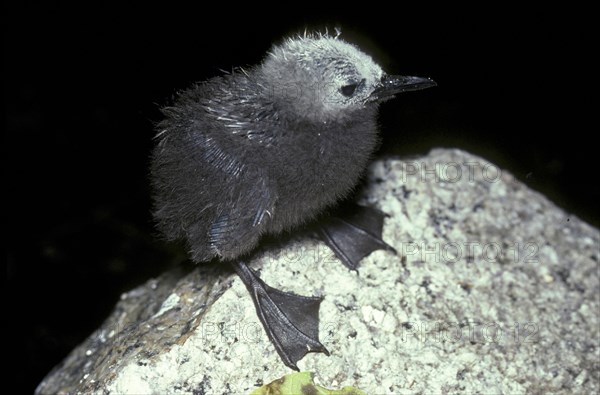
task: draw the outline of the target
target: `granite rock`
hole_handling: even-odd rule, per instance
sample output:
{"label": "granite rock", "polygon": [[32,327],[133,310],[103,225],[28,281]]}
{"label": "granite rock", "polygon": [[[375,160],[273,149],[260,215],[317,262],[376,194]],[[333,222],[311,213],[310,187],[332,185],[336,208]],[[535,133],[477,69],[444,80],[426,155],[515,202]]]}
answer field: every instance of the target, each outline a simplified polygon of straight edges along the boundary
{"label": "granite rock", "polygon": [[[300,294],[324,296],[320,313],[320,339],[332,355],[309,354],[298,364],[301,370],[315,372],[315,382],[326,387],[354,386],[371,394],[454,393],[598,393],[600,389],[600,326],[599,231],[559,208],[503,170],[482,159],[458,150],[435,149],[427,156],[407,160],[389,159],[377,161],[369,168],[367,186],[360,194],[361,203],[376,206],[388,214],[383,236],[398,252],[376,251],[362,261],[358,273],[347,270],[321,242],[300,234],[282,243],[265,245],[250,264],[270,286]],[[244,394],[291,371],[281,363],[261,326],[245,287],[228,268],[214,264],[170,271],[125,294],[105,323],[78,347],[41,382],[36,393]]]}

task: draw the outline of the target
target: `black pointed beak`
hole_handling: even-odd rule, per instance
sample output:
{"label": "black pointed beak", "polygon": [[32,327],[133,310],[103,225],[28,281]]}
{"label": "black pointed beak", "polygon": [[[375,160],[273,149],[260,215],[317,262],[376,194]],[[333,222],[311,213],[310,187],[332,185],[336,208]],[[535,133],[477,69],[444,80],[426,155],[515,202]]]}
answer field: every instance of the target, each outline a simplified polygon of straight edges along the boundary
{"label": "black pointed beak", "polygon": [[398,93],[420,90],[436,86],[436,82],[428,78],[410,76],[390,75],[384,75],[381,79],[381,85],[374,90],[373,96],[378,99],[382,99],[393,96]]}

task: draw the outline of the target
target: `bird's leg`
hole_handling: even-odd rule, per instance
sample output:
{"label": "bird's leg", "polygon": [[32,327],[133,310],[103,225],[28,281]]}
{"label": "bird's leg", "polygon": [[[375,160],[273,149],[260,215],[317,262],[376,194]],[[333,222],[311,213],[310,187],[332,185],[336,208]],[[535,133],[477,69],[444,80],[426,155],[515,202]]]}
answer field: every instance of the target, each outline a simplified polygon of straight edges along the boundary
{"label": "bird's leg", "polygon": [[358,205],[351,205],[336,213],[332,216],[320,222],[317,226],[317,231],[322,240],[330,247],[345,266],[352,270],[356,270],[361,259],[376,250],[383,249],[396,253],[395,249],[383,241],[382,236],[382,230],[385,214],[377,209]]}
{"label": "bird's leg", "polygon": [[257,274],[242,261],[231,263],[240,278],[250,293],[260,320],[269,338],[275,347],[283,362],[290,368],[298,370],[296,364],[307,352],[322,352],[329,356],[329,351],[318,340],[319,313],[319,305],[323,298],[302,296],[287,292],[281,291],[271,287],[262,281]]}

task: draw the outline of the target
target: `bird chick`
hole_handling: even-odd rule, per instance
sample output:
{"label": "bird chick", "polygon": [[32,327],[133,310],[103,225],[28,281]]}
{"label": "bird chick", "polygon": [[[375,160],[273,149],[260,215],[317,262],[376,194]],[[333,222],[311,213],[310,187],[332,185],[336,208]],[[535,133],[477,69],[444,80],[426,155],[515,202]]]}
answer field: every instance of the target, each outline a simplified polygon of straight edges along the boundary
{"label": "bird chick", "polygon": [[152,157],[155,217],[159,228],[168,239],[186,239],[192,259],[198,262],[218,257],[231,260],[251,251],[265,233],[275,234],[311,220],[321,211],[346,196],[357,183],[377,143],[376,115],[378,104],[395,93],[432,86],[432,80],[388,77],[371,58],[352,45],[332,37],[317,35],[290,39],[273,48],[261,65],[208,80],[180,93],[173,105],[163,109],[166,119],[159,123],[158,143]]}
{"label": "bird chick", "polygon": [[[416,77],[388,76],[371,58],[356,47],[336,37],[315,34],[290,38],[273,47],[261,64],[248,69],[240,69],[195,85],[179,93],[173,104],[163,109],[165,119],[158,124],[157,144],[152,155],[151,171],[154,194],[154,215],[160,231],[170,240],[184,239],[193,262],[201,262],[216,258],[232,263],[250,290],[263,286],[263,293],[268,300],[271,289],[238,260],[255,249],[264,234],[276,235],[311,221],[324,210],[347,196],[358,182],[377,144],[377,110],[380,103],[397,93],[435,86],[432,80]],[[280,311],[269,311],[276,318],[265,318],[264,309],[281,309],[280,302],[264,308],[264,301],[253,294],[253,299],[266,330],[287,365],[296,368],[295,363],[307,350],[327,352],[318,341],[318,299],[307,315],[317,313],[317,321],[303,333],[316,341],[301,345],[277,344],[278,325],[286,326],[289,317],[281,318]],[[311,304],[304,297],[288,294],[290,304]],[[268,320],[282,321],[274,325]]]}

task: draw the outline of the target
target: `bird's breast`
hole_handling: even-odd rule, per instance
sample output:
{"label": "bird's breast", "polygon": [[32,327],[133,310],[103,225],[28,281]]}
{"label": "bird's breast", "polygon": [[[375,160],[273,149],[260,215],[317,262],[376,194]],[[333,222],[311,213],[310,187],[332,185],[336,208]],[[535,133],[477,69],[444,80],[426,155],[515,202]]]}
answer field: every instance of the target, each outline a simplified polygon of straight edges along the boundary
{"label": "bird's breast", "polygon": [[303,138],[297,138],[286,147],[279,147],[279,151],[269,158],[270,173],[276,181],[278,193],[277,211],[284,211],[288,220],[300,223],[313,217],[326,207],[331,205],[347,195],[357,184],[377,143],[375,125],[368,126],[362,123],[358,125],[347,125],[343,128],[320,130],[301,130],[296,132]]}

